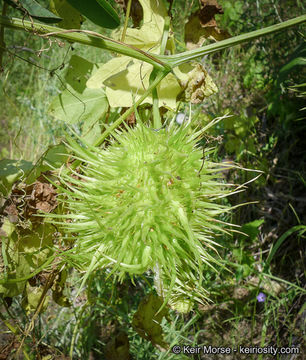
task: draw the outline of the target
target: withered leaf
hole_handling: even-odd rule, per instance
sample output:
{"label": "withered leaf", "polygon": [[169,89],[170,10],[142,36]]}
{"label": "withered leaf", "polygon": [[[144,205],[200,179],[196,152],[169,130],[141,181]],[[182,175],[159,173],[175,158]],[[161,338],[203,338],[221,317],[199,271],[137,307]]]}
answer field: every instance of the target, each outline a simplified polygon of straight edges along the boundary
{"label": "withered leaf", "polygon": [[202,27],[216,27],[217,25],[215,18],[216,13],[217,14],[222,14],[224,13],[222,8],[218,3],[216,0],[202,0],[201,2],[202,6],[203,6],[199,12],[199,19]]}
{"label": "withered leaf", "polygon": [[52,286],[52,297],[55,302],[59,305],[65,307],[70,307],[71,303],[68,298],[64,295],[65,286],[67,275],[67,270],[62,270],[56,277],[54,282]]}
{"label": "withered leaf", "polygon": [[11,223],[15,223],[29,219],[33,222],[42,222],[42,218],[37,217],[33,217],[39,210],[48,213],[55,209],[57,205],[57,193],[53,185],[49,183],[47,179],[43,176],[40,176],[34,183],[29,185],[22,183],[15,187],[13,189],[10,196],[5,205],[3,213],[7,216]]}
{"label": "withered leaf", "polygon": [[176,75],[180,78],[181,87],[185,90],[184,91],[181,96],[183,101],[192,102],[190,103],[196,104],[201,103],[205,97],[209,97],[210,96],[218,91],[218,89],[205,69],[202,64],[198,63],[189,71],[186,73],[180,71],[184,69],[182,67],[175,70]]}
{"label": "withered leaf", "polygon": [[217,41],[219,41],[230,37],[230,34],[225,30],[220,29],[215,19],[215,14],[223,14],[223,10],[221,6],[214,0],[201,0],[202,6],[200,7],[202,8],[190,15],[189,19],[185,26],[185,39],[186,45],[189,50],[202,46],[204,42],[207,38]]}

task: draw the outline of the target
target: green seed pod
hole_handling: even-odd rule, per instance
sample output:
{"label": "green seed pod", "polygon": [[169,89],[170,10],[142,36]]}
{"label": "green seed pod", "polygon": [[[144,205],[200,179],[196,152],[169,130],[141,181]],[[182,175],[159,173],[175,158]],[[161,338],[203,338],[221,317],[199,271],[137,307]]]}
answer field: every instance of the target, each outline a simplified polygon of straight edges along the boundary
{"label": "green seed pod", "polygon": [[[79,172],[63,176],[63,199],[69,210],[58,222],[63,226],[66,232],[74,240],[74,248],[63,254],[64,260],[81,269],[86,269],[88,275],[97,268],[108,267],[122,280],[127,273],[131,276],[152,270],[155,274],[158,267],[158,281],[164,294],[169,298],[174,289],[187,298],[201,298],[200,293],[203,271],[218,263],[216,257],[212,255],[216,247],[215,237],[217,233],[224,230],[224,225],[215,219],[221,214],[230,210],[216,199],[231,193],[229,186],[224,183],[221,171],[225,168],[209,161],[209,155],[212,150],[204,150],[196,145],[201,132],[194,132],[188,124],[178,127],[175,123],[157,132],[141,124],[132,129],[114,134],[115,138],[107,148],[103,149],[84,144],[80,146],[75,140],[67,139],[76,159],[81,159],[83,164]],[[188,284],[188,289],[199,294],[183,293],[181,284]]]}

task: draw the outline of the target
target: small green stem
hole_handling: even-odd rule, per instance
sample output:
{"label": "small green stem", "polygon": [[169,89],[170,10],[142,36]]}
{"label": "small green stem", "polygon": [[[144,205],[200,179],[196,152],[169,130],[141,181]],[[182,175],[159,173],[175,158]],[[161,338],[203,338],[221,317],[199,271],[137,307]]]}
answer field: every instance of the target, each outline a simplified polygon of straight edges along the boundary
{"label": "small green stem", "polygon": [[[162,122],[159,110],[159,101],[158,97],[157,88],[155,87],[152,91],[152,98],[153,102],[152,106],[153,116],[153,125],[155,129],[158,129],[162,127]],[[164,26],[160,49],[160,54],[164,54],[165,52],[168,39],[169,30],[170,24],[170,18],[166,17],[164,21]],[[150,83],[153,82],[157,75],[157,71],[154,68],[150,76]]]}
{"label": "small green stem", "polygon": [[71,359],[73,358],[73,351],[75,342],[77,335],[77,334],[81,320],[82,320],[82,316],[84,312],[88,306],[88,300],[82,307],[81,311],[76,322],[73,332],[71,341],[69,354]]}
{"label": "small green stem", "polygon": [[168,39],[170,24],[170,18],[168,17],[166,17],[164,21],[164,26],[162,39],[160,49],[160,53],[161,55],[165,54],[166,48],[167,43]]}
{"label": "small green stem", "polygon": [[122,123],[130,114],[134,112],[134,108],[140,105],[152,91],[169,72],[170,71],[164,71],[158,73],[154,81],[150,84],[148,88],[142,96],[135,102],[134,106],[131,107],[121,116],[109,127],[95,143],[94,146],[98,146],[103,143],[104,140]]}
{"label": "small green stem", "polygon": [[[156,129],[158,129],[162,127],[161,116],[160,117],[159,106],[159,101],[157,92],[157,88],[154,88],[152,91],[152,96],[153,102],[152,106],[153,118],[153,127]],[[150,74],[153,75],[152,79],[154,80],[154,73]]]}
{"label": "small green stem", "polygon": [[130,14],[132,0],[128,0],[127,8],[126,13],[124,25],[121,38],[121,42],[123,43],[125,39],[127,27],[128,26],[128,22]]}

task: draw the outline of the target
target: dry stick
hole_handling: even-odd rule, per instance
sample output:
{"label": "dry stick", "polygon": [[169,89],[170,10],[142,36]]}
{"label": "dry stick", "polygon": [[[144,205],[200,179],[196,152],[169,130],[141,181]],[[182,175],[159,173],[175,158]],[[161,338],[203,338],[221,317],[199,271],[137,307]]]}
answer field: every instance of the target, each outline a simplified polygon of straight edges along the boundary
{"label": "dry stick", "polygon": [[34,323],[36,319],[40,313],[43,307],[46,297],[48,291],[52,286],[57,274],[58,274],[59,271],[56,267],[50,274],[45,285],[38,304],[34,314],[31,320],[26,329],[23,337],[18,350],[16,355],[18,355],[23,347],[24,342],[26,338],[33,329],[34,327]]}
{"label": "dry stick", "polygon": [[[2,71],[3,67],[3,54],[5,49],[4,34],[4,26],[3,24],[0,28],[0,72]],[[5,2],[3,3],[2,12],[2,16],[4,16],[6,15],[7,7],[7,3]]]}
{"label": "dry stick", "polygon": [[[0,313],[0,318],[5,326],[13,333],[15,337],[19,338],[20,337],[19,332],[19,330],[12,325],[8,320],[6,320],[4,316]],[[26,360],[30,360],[30,358],[25,349],[23,349],[23,354],[26,359]]]}

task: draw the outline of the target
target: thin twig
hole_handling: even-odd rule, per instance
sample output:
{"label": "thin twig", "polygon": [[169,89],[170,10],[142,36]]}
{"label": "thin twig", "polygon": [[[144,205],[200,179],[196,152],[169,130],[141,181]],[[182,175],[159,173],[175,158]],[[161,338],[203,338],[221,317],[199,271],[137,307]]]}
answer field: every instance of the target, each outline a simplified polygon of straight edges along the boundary
{"label": "thin twig", "polygon": [[[2,72],[3,68],[3,55],[5,47],[4,36],[4,25],[1,25],[0,30],[0,72]],[[2,16],[6,16],[7,7],[7,3],[5,2],[3,2],[2,11]]]}

